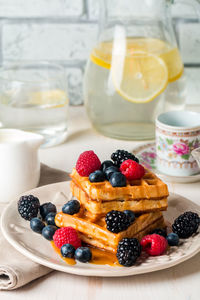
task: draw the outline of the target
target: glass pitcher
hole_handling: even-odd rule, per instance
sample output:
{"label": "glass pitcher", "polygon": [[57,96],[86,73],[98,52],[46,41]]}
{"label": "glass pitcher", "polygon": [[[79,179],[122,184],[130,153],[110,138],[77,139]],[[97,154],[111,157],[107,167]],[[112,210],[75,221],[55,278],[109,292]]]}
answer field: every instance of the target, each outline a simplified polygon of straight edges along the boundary
{"label": "glass pitcher", "polygon": [[[165,111],[174,110],[184,110],[185,94],[184,69],[173,29],[170,10],[173,0],[100,0],[99,36],[96,44],[91,53],[87,64],[84,81],[84,96],[86,108],[90,119],[95,129],[105,135],[110,137],[129,140],[141,140],[154,138],[154,121],[157,115]],[[190,6],[193,0],[188,0]]]}

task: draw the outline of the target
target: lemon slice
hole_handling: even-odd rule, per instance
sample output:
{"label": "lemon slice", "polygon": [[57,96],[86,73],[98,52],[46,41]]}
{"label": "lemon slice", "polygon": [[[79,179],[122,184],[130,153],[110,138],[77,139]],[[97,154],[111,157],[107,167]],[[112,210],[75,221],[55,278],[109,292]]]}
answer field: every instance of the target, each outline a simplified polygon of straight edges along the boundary
{"label": "lemon slice", "polygon": [[68,103],[68,99],[66,93],[63,91],[59,89],[53,89],[51,90],[50,90],[35,92],[32,93],[29,100],[29,104],[36,105],[43,105],[49,108],[52,108],[61,107],[67,104]]}
{"label": "lemon slice", "polygon": [[144,52],[139,51],[134,53],[130,56],[124,56],[124,57],[117,55],[112,55],[111,74],[113,84],[117,92],[126,100],[136,103],[144,103],[149,102],[156,98],[160,94],[164,91],[167,86],[168,82],[168,69],[164,61],[160,57]]}
{"label": "lemon slice", "polygon": [[178,79],[182,76],[183,72],[183,64],[181,59],[180,54],[177,48],[174,48],[170,50],[159,55],[159,57],[163,59],[165,62],[168,68],[168,81],[171,82],[172,82]]}
{"label": "lemon slice", "polygon": [[[172,47],[169,43],[158,39],[150,38],[126,38],[126,55],[131,56],[135,52],[146,52],[150,54],[155,55],[161,58],[165,63],[168,69],[168,82],[172,82],[178,79],[182,76],[183,72],[183,65],[179,51],[176,47]],[[90,56],[91,61],[96,64],[102,67],[109,69],[111,68],[112,53],[113,47],[113,41],[106,41],[108,42],[103,42],[98,45],[93,50]]]}

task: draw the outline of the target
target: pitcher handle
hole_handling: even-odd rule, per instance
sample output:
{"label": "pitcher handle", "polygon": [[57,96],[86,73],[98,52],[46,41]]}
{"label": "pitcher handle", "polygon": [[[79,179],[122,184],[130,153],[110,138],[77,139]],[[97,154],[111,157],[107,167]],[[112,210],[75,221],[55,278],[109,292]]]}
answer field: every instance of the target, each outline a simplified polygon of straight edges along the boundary
{"label": "pitcher handle", "polygon": [[181,3],[188,6],[192,7],[200,23],[200,2],[197,2],[197,0],[177,0],[179,1],[175,0],[171,0],[171,3],[174,4],[179,4]]}

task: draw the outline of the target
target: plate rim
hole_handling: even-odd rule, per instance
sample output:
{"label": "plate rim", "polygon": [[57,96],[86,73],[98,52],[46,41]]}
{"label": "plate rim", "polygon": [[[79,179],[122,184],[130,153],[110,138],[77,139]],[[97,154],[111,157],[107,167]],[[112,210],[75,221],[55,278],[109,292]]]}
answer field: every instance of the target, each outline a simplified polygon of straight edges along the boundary
{"label": "plate rim", "polygon": [[[2,233],[6,240],[19,252],[26,257],[35,262],[52,269],[55,270],[76,275],[86,276],[107,277],[122,277],[148,273],[166,269],[177,265],[191,258],[200,252],[200,246],[196,248],[193,252],[189,252],[180,257],[175,260],[164,262],[162,264],[158,265],[152,269],[152,266],[146,265],[141,270],[139,265],[135,269],[134,266],[129,268],[113,267],[109,266],[109,269],[105,270],[106,269],[84,268],[80,268],[77,263],[74,267],[67,264],[63,266],[53,262],[49,261],[45,258],[42,258],[26,249],[19,243],[15,241],[9,233],[6,228],[6,216],[9,210],[10,206],[17,203],[17,198],[11,201],[4,209],[1,218],[1,227]],[[55,186],[65,184],[69,184],[70,180],[65,182],[60,182],[52,184],[42,186],[28,191],[22,194],[31,193],[33,194],[35,190],[44,189],[50,186]],[[196,205],[200,211],[200,206],[187,198],[182,196],[175,193],[170,193],[171,196],[179,196]],[[84,265],[87,266],[87,264]]]}

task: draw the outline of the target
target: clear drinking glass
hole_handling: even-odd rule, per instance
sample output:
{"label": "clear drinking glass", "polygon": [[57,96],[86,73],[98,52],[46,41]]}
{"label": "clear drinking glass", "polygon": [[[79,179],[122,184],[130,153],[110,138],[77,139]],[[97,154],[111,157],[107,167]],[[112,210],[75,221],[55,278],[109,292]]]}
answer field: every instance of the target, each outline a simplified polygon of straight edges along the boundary
{"label": "clear drinking glass", "polygon": [[[99,23],[99,33],[98,40],[90,55],[86,69],[84,83],[84,96],[86,108],[90,119],[94,127],[100,132],[108,136],[121,139],[134,140],[134,139],[141,140],[154,138],[154,124],[156,116],[164,111],[175,110],[180,110],[184,108],[185,98],[185,82],[183,72],[183,65],[176,41],[172,25],[170,8],[173,1],[167,0],[100,0],[101,5]],[[187,1],[189,4],[194,1]]]}
{"label": "clear drinking glass", "polygon": [[46,62],[29,62],[3,66],[0,70],[0,128],[15,128],[38,133],[44,136],[45,140],[43,146],[52,146],[62,142],[66,139],[68,126],[68,110],[67,81],[65,71],[61,66]]}

